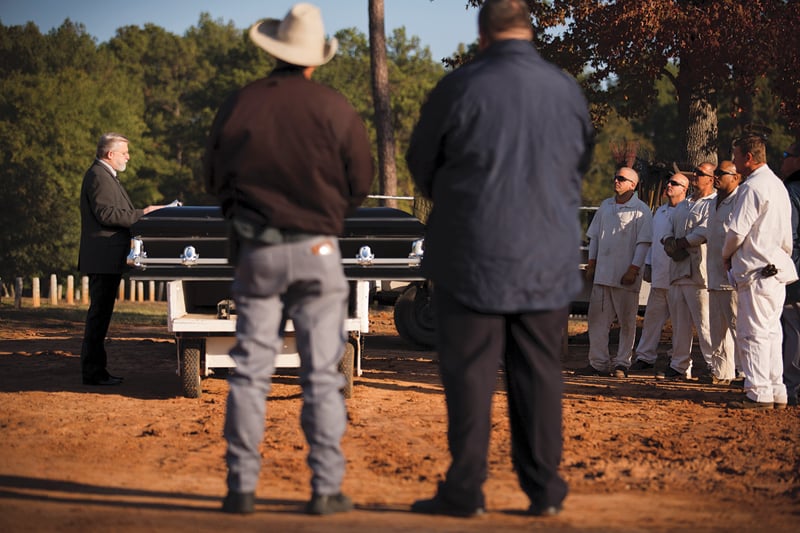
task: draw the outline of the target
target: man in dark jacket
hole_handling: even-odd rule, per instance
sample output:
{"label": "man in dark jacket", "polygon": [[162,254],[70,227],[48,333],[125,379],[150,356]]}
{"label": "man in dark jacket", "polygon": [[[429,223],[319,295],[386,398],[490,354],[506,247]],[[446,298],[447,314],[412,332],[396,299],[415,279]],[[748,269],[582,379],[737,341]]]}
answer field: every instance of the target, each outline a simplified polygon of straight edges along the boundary
{"label": "man in dark jacket", "polygon": [[225,512],[246,514],[254,512],[254,495],[259,475],[266,406],[276,356],[283,346],[282,335],[285,318],[292,319],[301,363],[300,376],[304,400],[301,421],[309,446],[308,463],[312,471],[312,496],[305,510],[312,515],[350,511],[353,503],[340,490],[346,464],[340,444],[346,425],[345,401],[340,391],[345,381],[338,368],[346,340],[345,325],[349,288],[343,273],[337,236],[342,232],[345,215],[359,206],[368,193],[373,175],[370,147],[363,120],[340,93],[310,80],[314,68],[328,62],[336,54],[337,39],[326,41],[320,10],[311,4],[296,4],[282,20],[268,19],[255,24],[250,31],[250,40],[279,60],[268,77],[255,81],[233,94],[221,107],[212,125],[205,157],[206,190],[218,198],[240,244],[233,288],[237,311],[237,342],[230,354],[237,366],[231,376],[224,433],[227,440],[228,492],[222,508]]}
{"label": "man in dark jacket", "polygon": [[558,514],[568,488],[557,472],[562,451],[561,418],[562,385],[560,351],[570,302],[582,286],[579,270],[581,180],[591,157],[593,133],[585,100],[575,80],[542,59],[532,45],[531,13],[523,0],[487,0],[478,17],[480,54],[474,61],[447,75],[433,90],[423,108],[407,154],[408,166],[420,190],[434,201],[428,224],[423,269],[435,286],[434,304],[437,320],[439,365],[446,396],[451,466],[434,499],[416,501],[411,511],[462,516],[483,515],[485,502],[482,486],[486,479],[491,403],[498,367],[504,357],[512,435],[512,456],[521,486],[530,499],[530,515]]}
{"label": "man in dark jacket", "polygon": [[[798,395],[800,391],[800,280],[786,286],[786,298],[781,317],[783,333],[783,380],[786,385],[789,405],[798,405]],[[796,141],[784,152],[781,173],[789,195],[792,209],[792,230],[793,244],[792,259],[798,272],[800,272],[800,141]]]}
{"label": "man in dark jacket", "polygon": [[144,209],[135,209],[117,174],[125,170],[129,159],[128,139],[117,133],[106,133],[99,139],[95,160],[84,176],[80,197],[81,233],[78,269],[89,276],[90,306],[87,313],[84,336],[81,351],[82,382],[87,385],[119,385],[123,378],[110,375],[107,370],[107,356],[104,345],[122,275],[126,268],[126,257],[130,248],[130,228],[142,215],[165,206],[149,206]]}

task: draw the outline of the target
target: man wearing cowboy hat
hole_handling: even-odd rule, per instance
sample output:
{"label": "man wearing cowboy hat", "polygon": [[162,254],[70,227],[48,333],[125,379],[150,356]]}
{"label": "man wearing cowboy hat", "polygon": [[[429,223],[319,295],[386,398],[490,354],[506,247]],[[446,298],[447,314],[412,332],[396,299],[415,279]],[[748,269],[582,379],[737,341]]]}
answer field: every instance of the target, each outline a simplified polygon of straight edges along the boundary
{"label": "man wearing cowboy hat", "polygon": [[368,193],[374,173],[369,143],[363,120],[340,93],[310,80],[313,70],[334,58],[338,44],[334,37],[326,41],[320,9],[302,2],[292,7],[283,20],[268,19],[256,23],[250,30],[251,40],[278,60],[272,73],[236,91],[220,108],[211,129],[204,160],[206,190],[217,197],[233,231],[231,260],[237,264],[233,290],[237,311],[237,343],[229,353],[236,363],[236,372],[231,375],[224,432],[227,441],[228,491],[221,510],[232,513],[253,513],[260,466],[260,443],[263,437],[267,396],[286,318],[293,321],[301,363],[300,376],[304,400],[301,421],[309,446],[308,462],[312,471],[312,497],[305,510],[312,515],[349,511],[353,504],[340,490],[346,462],[339,444],[346,427],[345,403],[340,390],[345,382],[337,367],[347,341],[344,329],[349,291],[342,269],[337,237],[342,232],[345,215],[359,206]]}

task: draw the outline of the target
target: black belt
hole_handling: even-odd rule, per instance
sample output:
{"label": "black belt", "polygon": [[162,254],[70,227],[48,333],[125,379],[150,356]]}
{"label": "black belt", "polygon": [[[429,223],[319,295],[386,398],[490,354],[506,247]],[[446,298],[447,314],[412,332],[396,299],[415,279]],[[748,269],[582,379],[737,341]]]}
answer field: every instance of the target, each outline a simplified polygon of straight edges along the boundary
{"label": "black belt", "polygon": [[263,227],[257,227],[245,221],[234,219],[233,225],[239,238],[248,241],[271,245],[299,242],[311,239],[320,236],[317,234],[308,233],[295,230],[274,228],[269,226]]}

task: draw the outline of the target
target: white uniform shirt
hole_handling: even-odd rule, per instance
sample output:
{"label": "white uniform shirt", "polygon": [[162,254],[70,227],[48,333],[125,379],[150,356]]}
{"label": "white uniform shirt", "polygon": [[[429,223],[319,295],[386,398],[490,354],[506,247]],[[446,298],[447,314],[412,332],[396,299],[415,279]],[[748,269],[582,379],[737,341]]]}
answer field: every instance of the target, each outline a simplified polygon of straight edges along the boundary
{"label": "white uniform shirt", "polygon": [[716,200],[711,203],[707,233],[707,259],[708,289],[713,290],[732,290],[724,264],[722,253],[726,233],[729,228],[735,203],[739,189],[737,188],[731,194],[720,202],[718,207]]}
{"label": "white uniform shirt", "polygon": [[768,264],[774,264],[778,268],[777,281],[788,283],[798,279],[797,273],[791,258],[792,247],[791,206],[788,194],[783,183],[767,165],[763,165],[752,173],[739,188],[729,231],[745,238],[742,245],[735,251],[731,259],[733,276],[739,286],[746,286],[759,276],[762,268]]}
{"label": "white uniform shirt", "polygon": [[653,217],[653,231],[652,244],[648,253],[646,263],[651,265],[651,288],[668,289],[670,284],[670,280],[669,267],[672,260],[666,253],[663,246],[661,245],[662,239],[672,231],[672,214],[675,208],[667,202],[659,207]]}
{"label": "white uniform shirt", "polygon": [[[587,231],[587,236],[591,239],[590,248],[590,259],[597,259],[594,283],[636,292],[640,291],[642,275],[637,276],[636,281],[630,285],[622,285],[620,280],[634,260],[634,253],[638,243],[649,244],[652,239],[652,214],[648,206],[634,193],[630,200],[623,204],[618,204],[614,197],[604,200],[599,207]],[[597,257],[591,257],[596,245]]]}
{"label": "white uniform shirt", "polygon": [[677,239],[685,238],[691,246],[687,249],[689,257],[681,261],[671,261],[670,276],[673,284],[690,284],[705,287],[707,282],[706,262],[707,248],[706,250],[708,216],[711,204],[716,198],[716,190],[715,192],[693,201],[689,197],[677,205],[673,215],[672,236]]}

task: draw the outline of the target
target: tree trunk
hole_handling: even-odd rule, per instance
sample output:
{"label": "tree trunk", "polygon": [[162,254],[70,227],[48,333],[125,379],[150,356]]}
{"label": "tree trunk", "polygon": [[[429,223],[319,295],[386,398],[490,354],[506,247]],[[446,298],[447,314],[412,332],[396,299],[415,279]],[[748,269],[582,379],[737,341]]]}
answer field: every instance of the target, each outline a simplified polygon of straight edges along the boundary
{"label": "tree trunk", "polygon": [[[395,144],[392,124],[390,94],[388,75],[384,18],[384,0],[369,0],[369,25],[371,76],[377,138],[377,145],[380,193],[387,196],[397,196],[397,179],[395,155]],[[382,206],[397,207],[397,201],[392,199],[381,200]]]}
{"label": "tree trunk", "polygon": [[679,121],[686,133],[682,163],[692,168],[704,162],[718,163],[718,125],[716,95],[713,90],[707,84],[695,77],[691,57],[687,60],[682,58],[677,80],[677,87],[679,103]]}

